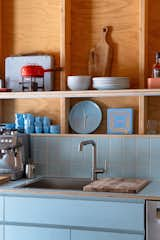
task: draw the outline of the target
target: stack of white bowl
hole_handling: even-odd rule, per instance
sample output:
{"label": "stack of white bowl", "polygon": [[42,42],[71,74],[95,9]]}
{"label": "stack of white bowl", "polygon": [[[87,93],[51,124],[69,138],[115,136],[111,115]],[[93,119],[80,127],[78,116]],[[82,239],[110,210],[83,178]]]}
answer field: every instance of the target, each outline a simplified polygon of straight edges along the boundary
{"label": "stack of white bowl", "polygon": [[124,89],[128,89],[130,87],[129,78],[127,77],[97,77],[93,78],[93,88],[100,90],[113,90]]}

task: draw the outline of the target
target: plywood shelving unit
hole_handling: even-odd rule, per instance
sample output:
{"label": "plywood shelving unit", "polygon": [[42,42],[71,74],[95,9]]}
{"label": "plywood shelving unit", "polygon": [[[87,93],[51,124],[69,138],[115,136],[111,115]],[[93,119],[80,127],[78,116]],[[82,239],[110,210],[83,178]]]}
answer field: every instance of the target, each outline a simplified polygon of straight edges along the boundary
{"label": "plywood shelving unit", "polygon": [[[114,0],[111,5],[107,0],[94,0],[90,1],[76,0],[48,0],[44,1],[36,0],[31,0],[29,5],[28,1],[14,0],[1,1],[0,0],[1,19],[0,29],[1,33],[0,44],[0,50],[1,73],[4,74],[3,65],[5,57],[11,55],[34,52],[44,52],[55,56],[56,64],[63,68],[63,72],[56,75],[55,84],[55,91],[51,92],[11,93],[4,93],[0,94],[1,104],[0,103],[1,117],[1,121],[12,121],[15,112],[29,112],[39,115],[48,115],[56,123],[61,123],[62,134],[74,136],[68,126],[68,114],[70,109],[74,103],[83,99],[91,99],[99,104],[102,109],[104,118],[101,126],[94,134],[106,135],[106,111],[107,107],[133,107],[135,111],[135,134],[146,134],[147,119],[155,119],[160,120],[160,113],[156,112],[159,105],[160,89],[152,90],[145,89],[145,80],[150,72],[153,61],[153,52],[150,45],[155,45],[154,52],[158,49],[157,33],[158,25],[157,21],[159,17],[154,15],[159,5],[157,0],[151,6],[151,0],[131,0]],[[112,75],[117,76],[129,76],[131,80],[131,86],[133,89],[128,90],[106,91],[97,91],[93,90],[72,92],[67,90],[66,81],[66,77],[71,74],[79,75],[88,74],[88,55],[89,51],[100,38],[100,31],[105,25],[109,25],[113,27],[111,38],[115,51]]]}

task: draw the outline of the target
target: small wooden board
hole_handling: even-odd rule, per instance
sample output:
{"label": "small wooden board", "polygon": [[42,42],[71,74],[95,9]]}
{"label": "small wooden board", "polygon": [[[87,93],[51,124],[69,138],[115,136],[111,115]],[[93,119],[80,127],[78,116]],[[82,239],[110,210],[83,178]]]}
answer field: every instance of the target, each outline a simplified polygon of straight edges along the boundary
{"label": "small wooden board", "polygon": [[9,181],[10,179],[10,177],[8,176],[0,176],[0,184],[3,184]]}
{"label": "small wooden board", "polygon": [[137,179],[119,178],[105,178],[93,182],[90,184],[83,187],[83,191],[87,191],[91,192],[95,191],[98,192],[107,192],[124,193],[137,193],[145,187],[149,182],[148,180],[142,179]]}
{"label": "small wooden board", "polygon": [[102,28],[102,36],[100,40],[96,45],[94,49],[93,47],[90,51],[89,58],[89,75],[96,77],[102,77],[107,76],[107,77],[111,76],[112,65],[113,59],[113,49],[109,40],[111,32],[111,27],[109,26]]}

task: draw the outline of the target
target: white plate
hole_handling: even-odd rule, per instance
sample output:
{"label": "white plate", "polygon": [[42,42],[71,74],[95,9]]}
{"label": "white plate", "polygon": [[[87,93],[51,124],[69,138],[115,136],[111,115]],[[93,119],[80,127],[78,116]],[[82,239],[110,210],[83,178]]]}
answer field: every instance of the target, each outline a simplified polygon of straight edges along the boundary
{"label": "white plate", "polygon": [[129,78],[127,77],[94,77],[93,80],[102,81],[115,81],[123,79],[129,80]]}
{"label": "white plate", "polygon": [[97,79],[93,80],[93,82],[98,83],[127,83],[130,81],[127,79],[113,80],[95,80]]}
{"label": "white plate", "polygon": [[120,86],[127,85],[128,87],[129,83],[93,83],[93,85],[104,86]]}
{"label": "white plate", "polygon": [[93,84],[93,87],[129,87],[129,84]]}
{"label": "white plate", "polygon": [[116,86],[112,85],[108,86],[104,85],[93,85],[93,88],[100,90],[114,90],[123,89],[127,89],[130,87],[128,86],[121,86],[123,85]]}
{"label": "white plate", "polygon": [[113,82],[103,81],[105,82],[101,81],[93,81],[93,83],[98,84],[127,84],[130,82],[128,81],[121,81],[117,82],[119,81],[115,82]]}

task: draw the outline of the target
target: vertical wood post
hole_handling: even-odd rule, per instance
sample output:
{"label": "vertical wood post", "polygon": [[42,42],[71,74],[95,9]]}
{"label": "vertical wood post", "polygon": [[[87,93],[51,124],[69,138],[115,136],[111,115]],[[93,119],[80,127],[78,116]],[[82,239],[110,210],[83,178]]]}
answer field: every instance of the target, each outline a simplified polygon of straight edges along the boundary
{"label": "vertical wood post", "polygon": [[70,70],[71,66],[71,0],[61,0],[61,38],[60,57],[60,64],[64,69],[65,70],[61,73],[60,82],[60,90],[66,90],[66,79],[67,75],[70,75],[71,69]]}
{"label": "vertical wood post", "polygon": [[148,75],[148,0],[140,0],[140,10],[139,17],[140,15],[139,22],[139,88],[145,88],[146,86],[146,82]]}
{"label": "vertical wood post", "polygon": [[70,105],[70,99],[66,98],[61,98],[60,101],[60,109],[61,113],[60,111],[61,119],[61,134],[65,134],[69,133],[68,117],[69,113]]}
{"label": "vertical wood post", "polygon": [[139,134],[144,134],[146,133],[147,123],[147,118],[148,114],[147,110],[148,104],[148,97],[140,96],[139,99]]}

